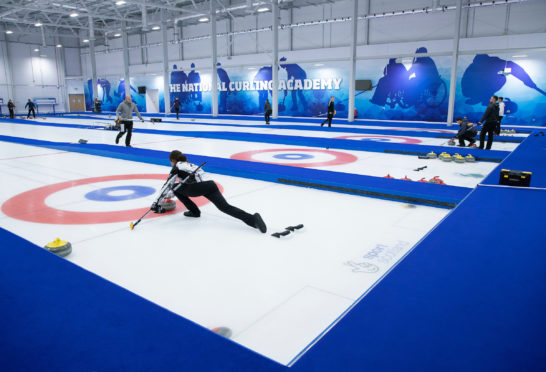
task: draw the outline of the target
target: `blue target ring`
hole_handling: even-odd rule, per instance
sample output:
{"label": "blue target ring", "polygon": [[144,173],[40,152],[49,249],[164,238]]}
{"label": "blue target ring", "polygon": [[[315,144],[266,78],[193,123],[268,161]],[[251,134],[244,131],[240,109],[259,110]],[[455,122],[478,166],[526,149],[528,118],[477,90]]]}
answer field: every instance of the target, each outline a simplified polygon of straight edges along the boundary
{"label": "blue target ring", "polygon": [[301,160],[314,158],[314,156],[306,154],[296,153],[287,153],[285,154],[278,154],[273,156],[273,157],[278,159],[297,160]]}
{"label": "blue target ring", "polygon": [[[103,201],[108,202],[117,201],[121,201],[140,198],[153,194],[156,190],[152,187],[140,186],[132,186],[128,185],[126,186],[120,186],[103,188],[90,192],[85,195],[85,198],[95,201]],[[118,191],[130,191],[130,193],[122,195],[109,195]]]}

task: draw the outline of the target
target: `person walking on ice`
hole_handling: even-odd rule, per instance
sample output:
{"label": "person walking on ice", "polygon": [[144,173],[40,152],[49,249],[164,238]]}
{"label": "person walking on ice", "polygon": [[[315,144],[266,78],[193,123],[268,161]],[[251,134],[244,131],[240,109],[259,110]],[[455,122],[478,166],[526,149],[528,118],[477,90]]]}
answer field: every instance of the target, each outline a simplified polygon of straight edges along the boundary
{"label": "person walking on ice", "polygon": [[[121,127],[120,133],[116,136],[115,143],[118,144],[122,136],[127,132],[126,140],[125,138],[126,147],[132,147],[130,144],[132,133],[133,127],[132,112],[134,111],[142,122],[144,122],[144,120],[141,116],[135,103],[133,103],[130,95],[126,95],[125,100],[120,103],[116,111],[116,115]],[[119,119],[121,114],[121,121]]]}
{"label": "person walking on ice", "polygon": [[36,114],[35,109],[36,106],[34,102],[29,98],[27,104],[26,102],[25,108],[29,108],[28,109],[27,119],[29,119],[32,112],[33,115],[33,118],[36,118]]}
{"label": "person walking on ice", "polygon": [[327,114],[327,118],[321,123],[321,128],[327,121],[328,123],[328,127],[331,127],[332,118],[333,118],[336,112],[334,108],[334,96],[331,96],[331,98],[328,104]]}
{"label": "person walking on ice", "polygon": [[[199,167],[187,161],[187,157],[178,150],[174,150],[169,154],[169,159],[173,167],[168,178],[176,174],[181,181],[190,176],[185,183],[174,183],[172,186],[173,193],[184,205],[189,210],[183,213],[187,217],[199,218],[201,213],[198,207],[189,197],[196,197],[203,196],[213,203],[219,210],[229,215],[242,221],[249,226],[257,229],[263,233],[267,233],[267,227],[259,213],[252,215],[240,209],[229,204],[225,199],[219,190],[215,182],[207,179],[206,173],[201,169],[195,170]],[[151,210],[157,213],[163,213],[158,203],[153,203]],[[172,177],[173,181],[177,177]]]}

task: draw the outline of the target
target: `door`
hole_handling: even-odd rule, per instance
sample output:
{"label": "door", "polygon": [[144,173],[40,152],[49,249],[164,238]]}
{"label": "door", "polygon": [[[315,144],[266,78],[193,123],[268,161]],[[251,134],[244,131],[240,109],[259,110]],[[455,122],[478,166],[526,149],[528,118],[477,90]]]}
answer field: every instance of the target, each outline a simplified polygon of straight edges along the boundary
{"label": "door", "polygon": [[159,113],[159,90],[157,89],[147,89],[146,92],[146,112],[149,113]]}
{"label": "door", "polygon": [[70,112],[81,111],[85,111],[84,94],[69,94],[69,104]]}

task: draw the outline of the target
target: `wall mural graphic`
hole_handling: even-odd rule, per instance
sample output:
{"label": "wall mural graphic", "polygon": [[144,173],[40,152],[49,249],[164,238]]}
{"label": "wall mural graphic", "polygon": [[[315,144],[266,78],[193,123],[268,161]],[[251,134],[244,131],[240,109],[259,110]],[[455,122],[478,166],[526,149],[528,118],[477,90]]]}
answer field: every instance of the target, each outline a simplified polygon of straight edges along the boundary
{"label": "wall mural graphic", "polygon": [[456,93],[455,110],[456,116],[467,116],[470,121],[476,121],[480,120],[491,96],[495,95],[504,97],[505,107],[505,113],[502,124],[532,125],[546,125],[546,76],[544,62],[546,57],[546,53],[539,53],[529,56],[523,56],[516,61],[512,61],[512,56],[507,56],[503,58],[486,54],[481,54],[473,56],[463,56],[459,57],[458,82]]}
{"label": "wall mural graphic", "polygon": [[[358,118],[389,120],[445,121],[447,117],[449,90],[449,77],[450,59],[446,57],[437,57],[433,58],[425,56],[412,58],[391,58],[382,63],[375,60],[358,61],[357,68],[357,79],[372,79],[373,91],[356,92],[355,103]],[[415,53],[427,53],[426,47],[419,47]],[[382,70],[378,70],[383,66]]]}
{"label": "wall mural graphic", "polygon": [[[279,114],[290,116],[324,116],[326,111],[329,98],[333,94],[336,98],[336,108],[338,116],[347,116],[347,97],[348,91],[347,64],[341,63],[329,63],[327,68],[318,68],[312,64],[302,65],[287,63],[287,59],[283,57],[280,61],[279,72]],[[271,66],[264,66],[257,68],[224,68],[219,61],[217,66],[218,108],[220,114],[241,114],[246,115],[263,113],[263,108],[266,98],[271,101],[273,87]],[[211,113],[211,77],[210,70],[202,73],[194,70],[196,66],[192,63],[192,71],[188,75],[183,71],[178,70],[171,73],[171,80],[170,91],[171,101],[178,97],[183,104],[183,112],[196,113]]]}
{"label": "wall mural graphic", "polygon": [[[120,103],[125,99],[125,80],[121,78],[101,78],[97,78],[98,92],[98,98],[102,101],[101,111],[115,111]],[[164,109],[163,77],[147,76],[131,78],[130,89],[132,101],[136,104],[139,111],[146,112],[146,98],[145,94],[138,94],[138,86],[143,86],[149,89],[158,89],[159,109],[161,113]],[[93,111],[92,82],[90,78],[84,88],[86,110]],[[115,86],[115,90],[111,89]]]}
{"label": "wall mural graphic", "polygon": [[[356,79],[370,79],[374,88],[370,91],[357,91],[355,99],[356,117],[368,119],[428,121],[443,122],[447,118],[451,61],[450,56],[420,57],[411,58],[397,58],[358,61]],[[479,121],[490,97],[495,94],[505,98],[506,109],[503,124],[534,125],[546,125],[546,53],[536,53],[531,56],[513,61],[510,56],[493,56],[485,54],[460,56],[458,63],[455,108],[455,116],[466,116],[472,121]],[[279,61],[279,116],[325,117],[329,97],[333,95],[338,118],[346,118],[348,114],[349,66],[347,62],[325,62],[321,64],[307,63],[297,64],[282,56]],[[219,114],[262,115],[265,99],[272,100],[272,66],[227,68],[219,62],[217,68],[218,106]],[[199,71],[193,62],[189,70],[183,71],[174,65],[170,77],[170,103],[178,98],[182,104],[182,113],[211,114],[211,70]],[[114,111],[123,99],[125,88],[124,79],[98,78],[99,96],[103,104],[102,111]],[[160,111],[164,111],[163,82],[162,76],[131,77],[131,94],[139,109],[146,111],[146,96],[138,93],[137,86],[144,86],[159,90]],[[91,80],[85,87],[87,109],[91,110]],[[427,53],[427,48],[419,47],[415,53]]]}

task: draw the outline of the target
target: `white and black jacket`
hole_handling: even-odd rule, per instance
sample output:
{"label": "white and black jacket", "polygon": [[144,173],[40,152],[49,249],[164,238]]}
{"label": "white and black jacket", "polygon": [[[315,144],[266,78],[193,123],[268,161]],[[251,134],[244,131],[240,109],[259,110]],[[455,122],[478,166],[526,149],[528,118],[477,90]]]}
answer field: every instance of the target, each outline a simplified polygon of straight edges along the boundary
{"label": "white and black jacket", "polygon": [[[198,167],[197,165],[187,162],[177,162],[171,170],[170,175],[176,174],[181,181],[194,172]],[[200,169],[194,174],[184,183],[191,184],[206,181],[208,180],[208,178],[203,170],[204,169]]]}

